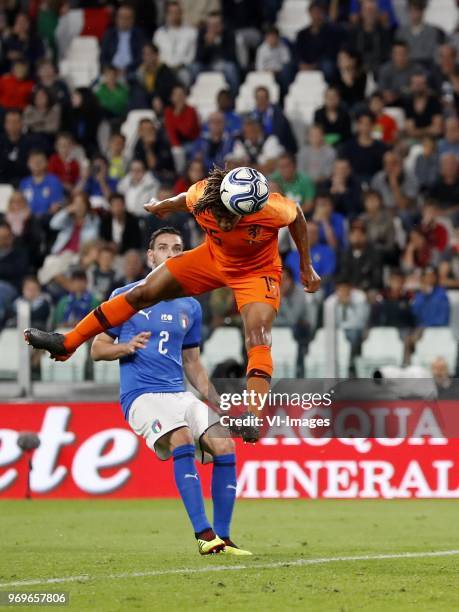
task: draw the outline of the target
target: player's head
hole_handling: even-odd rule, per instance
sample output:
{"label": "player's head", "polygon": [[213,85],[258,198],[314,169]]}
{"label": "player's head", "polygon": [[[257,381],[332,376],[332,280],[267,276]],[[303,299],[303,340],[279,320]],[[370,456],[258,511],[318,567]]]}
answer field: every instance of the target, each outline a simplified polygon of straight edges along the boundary
{"label": "player's head", "polygon": [[194,207],[194,213],[198,215],[208,211],[212,213],[221,231],[226,232],[231,231],[237,224],[240,220],[241,216],[231,212],[226,208],[221,199],[220,188],[223,179],[228,171],[215,167],[209,174],[207,183],[203,194]]}
{"label": "player's head", "polygon": [[184,247],[182,234],[178,230],[173,227],[162,227],[154,232],[151,236],[147,253],[148,264],[152,269],[158,266],[168,259],[183,252]]}

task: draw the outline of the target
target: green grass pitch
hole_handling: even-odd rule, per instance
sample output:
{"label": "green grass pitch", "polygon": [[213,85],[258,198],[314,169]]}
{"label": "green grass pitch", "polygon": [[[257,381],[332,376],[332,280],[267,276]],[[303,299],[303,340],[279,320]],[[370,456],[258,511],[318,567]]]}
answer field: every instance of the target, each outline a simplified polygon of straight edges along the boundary
{"label": "green grass pitch", "polygon": [[[65,501],[0,501],[0,591],[69,591],[71,604],[64,609],[101,611],[160,610],[212,610],[223,607],[229,610],[297,610],[352,611],[356,610],[433,611],[457,610],[459,606],[459,555],[370,560],[341,560],[320,564],[297,564],[302,559],[412,553],[459,549],[459,501],[445,500],[368,501],[242,500],[238,502],[234,524],[234,540],[254,551],[254,557],[233,557],[221,555],[200,557],[183,509],[178,500],[115,501],[111,500]],[[72,582],[6,587],[5,583],[33,579],[41,580],[80,576]],[[134,577],[135,572],[152,574]]]}

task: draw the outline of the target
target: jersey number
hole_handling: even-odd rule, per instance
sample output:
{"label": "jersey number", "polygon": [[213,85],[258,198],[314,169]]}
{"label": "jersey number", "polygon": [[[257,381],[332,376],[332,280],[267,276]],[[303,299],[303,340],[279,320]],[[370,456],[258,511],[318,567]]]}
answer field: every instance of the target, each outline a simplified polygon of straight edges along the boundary
{"label": "jersey number", "polygon": [[165,331],[161,331],[159,335],[160,339],[158,345],[158,352],[161,354],[167,354],[168,350],[164,345],[168,342],[169,338],[169,332]]}

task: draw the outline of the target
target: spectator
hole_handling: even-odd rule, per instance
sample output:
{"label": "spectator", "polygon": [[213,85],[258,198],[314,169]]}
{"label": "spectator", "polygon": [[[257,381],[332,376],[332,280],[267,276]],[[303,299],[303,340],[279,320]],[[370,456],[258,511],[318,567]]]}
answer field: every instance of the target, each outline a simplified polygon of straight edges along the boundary
{"label": "spectator", "polygon": [[20,246],[27,252],[28,260],[35,269],[41,265],[43,258],[43,231],[40,223],[32,213],[25,197],[21,192],[17,191],[10,196],[5,214],[4,219],[8,224],[13,234],[16,246]]}
{"label": "spectator", "polygon": [[23,280],[29,269],[29,263],[26,250],[20,245],[15,245],[15,238],[11,228],[4,220],[0,225],[0,310],[2,302],[10,301],[11,296],[16,296],[21,287]]}
{"label": "spectator", "polygon": [[398,154],[393,151],[387,151],[384,155],[383,162],[384,168],[375,175],[371,182],[372,189],[376,191],[381,195],[384,206],[401,211],[405,210],[413,205],[419,189],[416,179],[412,174],[404,170],[402,162]]}
{"label": "spectator", "polygon": [[106,208],[111,194],[117,190],[118,182],[116,179],[110,177],[108,173],[108,163],[104,156],[100,154],[96,154],[92,159],[91,164],[85,167],[83,174],[82,179],[78,185],[78,189],[82,190],[88,195],[93,208]]}
{"label": "spectator", "polygon": [[[392,0],[377,0],[377,8],[379,20],[384,26],[392,28],[397,26],[397,15],[392,3]],[[359,12],[362,4],[361,0],[351,0],[349,10],[349,19],[351,23],[358,22]]]}
{"label": "spectator", "polygon": [[249,68],[249,64],[252,65],[255,57],[255,51],[259,46],[262,40],[262,36],[260,30],[260,24],[264,23],[264,12],[263,8],[264,0],[224,0],[222,4],[223,22],[230,30],[234,32],[237,41],[236,52],[239,63],[243,69]]}
{"label": "spectator", "polygon": [[341,34],[335,25],[326,21],[326,13],[321,2],[315,0],[309,4],[310,25],[298,32],[295,43],[295,51],[298,64],[299,70],[321,70],[327,79],[332,77],[334,72],[336,59],[341,40]]}
{"label": "spectator", "polygon": [[61,110],[59,105],[54,102],[49,92],[45,88],[39,87],[34,90],[32,97],[31,104],[26,107],[23,116],[24,126],[28,131],[43,136],[44,141],[51,145],[60,126],[61,116]]}
{"label": "spectator", "polygon": [[164,123],[168,139],[173,151],[186,158],[185,150],[189,153],[193,145],[193,141],[199,137],[200,129],[198,115],[194,107],[187,104],[187,96],[185,88],[181,85],[177,85],[172,89],[171,98],[171,105],[166,107],[164,111]]}
{"label": "spectator", "polygon": [[449,244],[442,254],[438,269],[439,271],[439,285],[448,289],[459,289],[459,228],[455,228],[454,233]]}
{"label": "spectator", "polygon": [[[30,309],[30,325],[36,328],[46,331],[48,328],[48,323],[51,313],[51,301],[49,295],[42,291],[40,284],[35,276],[26,276],[23,280],[21,294],[21,299],[29,303]],[[16,316],[14,326],[17,326],[17,308],[18,304],[16,300],[14,305],[14,309]]]}
{"label": "spectator", "polygon": [[22,60],[17,60],[12,65],[11,72],[0,76],[0,106],[3,110],[14,109],[24,110],[29,102],[32,92],[34,84],[32,80],[28,79],[28,65]]}
{"label": "spectator", "polygon": [[449,325],[450,307],[447,294],[444,288],[439,286],[437,273],[435,269],[431,267],[427,267],[423,272],[421,279],[421,285],[420,290],[416,292],[412,304],[412,310],[417,328],[444,326]]}
{"label": "spectator", "polygon": [[175,174],[175,169],[171,149],[165,132],[160,125],[156,124],[151,119],[144,119],[139,122],[138,131],[138,138],[134,148],[134,158],[142,161],[146,167],[159,181],[163,182],[172,181]]}
{"label": "spectator", "polygon": [[393,218],[391,214],[388,210],[383,208],[383,202],[380,193],[372,190],[368,190],[364,194],[363,198],[365,211],[360,218],[365,225],[367,235],[369,243],[380,249],[383,257],[383,263],[395,265],[398,263],[399,252],[396,243],[396,238]]}
{"label": "spectator", "polygon": [[439,205],[446,213],[455,211],[459,201],[459,187],[458,160],[454,154],[450,153],[445,153],[440,159],[440,166],[439,177],[429,191],[430,197],[438,202]]}
{"label": "spectator", "polygon": [[122,277],[117,278],[111,291],[119,287],[142,280],[145,276],[145,267],[144,262],[138,250],[130,249],[124,255],[122,264],[123,272]]}
{"label": "spectator", "polygon": [[80,174],[80,167],[78,162],[75,157],[74,148],[74,142],[70,133],[62,132],[57,137],[55,145],[56,152],[50,158],[48,164],[48,171],[58,177],[66,191],[70,193],[78,181]]}
{"label": "spectator", "polygon": [[396,122],[391,116],[384,112],[384,99],[381,92],[376,91],[369,97],[369,109],[375,117],[375,122],[373,134],[376,139],[380,139],[387,145],[393,144],[397,137],[398,127]]}
{"label": "spectator", "polygon": [[426,74],[422,73],[416,73],[411,78],[410,89],[410,93],[406,100],[405,105],[406,120],[405,129],[408,136],[412,138],[421,138],[425,135],[440,136],[443,128],[442,111],[438,98],[429,91]]}
{"label": "spectator", "polygon": [[145,164],[141,160],[135,159],[131,162],[129,173],[119,182],[118,187],[119,192],[123,194],[125,198],[127,210],[138,217],[142,217],[146,214],[143,205],[151,200],[157,193],[159,188],[159,184],[152,174],[146,170]]}
{"label": "spectator", "polygon": [[322,126],[325,136],[325,141],[329,144],[334,145],[345,142],[351,137],[351,122],[349,114],[341,103],[341,98],[339,90],[335,87],[330,87],[326,90],[324,100],[325,104],[314,113],[314,123]]}
{"label": "spectator", "polygon": [[449,238],[448,231],[441,216],[441,212],[436,201],[428,200],[423,205],[419,227],[424,234],[430,247],[435,250],[436,253],[440,253],[444,252],[447,246]]}
{"label": "spectator", "polygon": [[419,71],[419,68],[411,61],[406,43],[401,41],[397,40],[392,47],[391,52],[391,60],[384,64],[379,71],[379,77],[378,84],[387,105],[400,105],[403,97],[408,95],[412,76]]}
{"label": "spectator", "polygon": [[256,166],[263,172],[267,174],[271,173],[275,167],[277,159],[284,151],[277,137],[273,134],[267,136],[264,132],[260,122],[251,118],[247,118],[244,122],[241,137],[235,141],[234,147],[230,155],[231,159],[238,165]]}
{"label": "spectator", "polygon": [[241,318],[235,302],[233,291],[227,287],[220,287],[210,293],[209,300],[209,305],[211,313],[211,317],[209,326],[212,331],[217,328],[224,325],[240,326],[241,322]]}
{"label": "spectator", "polygon": [[98,301],[92,293],[88,291],[88,282],[85,270],[74,270],[71,274],[69,286],[70,290],[68,294],[60,299],[56,307],[53,320],[53,327],[72,327],[83,318],[98,305]]}
{"label": "spectator", "polygon": [[108,246],[104,246],[100,249],[97,261],[94,265],[89,268],[87,275],[88,278],[90,291],[97,301],[98,303],[108,299],[111,292],[110,290],[115,281],[114,254],[113,250]]}
{"label": "spectator", "polygon": [[414,168],[414,174],[419,186],[420,190],[429,190],[435,183],[439,174],[439,158],[437,146],[435,138],[429,135],[425,135],[422,140],[422,152],[416,157]]}
{"label": "spectator", "polygon": [[129,87],[119,78],[119,74],[117,70],[114,66],[106,66],[103,71],[103,78],[95,93],[99,101],[100,107],[107,118],[123,117],[126,113],[129,99]]}
{"label": "spectator", "polygon": [[336,76],[332,82],[339,92],[341,99],[348,109],[352,111],[356,106],[360,104],[365,97],[366,81],[367,80],[366,73],[362,70],[359,56],[353,51],[346,49],[341,49],[338,54],[338,59],[337,66],[338,70]]}
{"label": "spectator", "polygon": [[134,215],[126,210],[126,206],[124,196],[119,193],[114,193],[109,197],[110,211],[102,219],[100,230],[100,237],[121,255],[132,249],[140,249],[142,245],[141,234],[138,218]]}
{"label": "spectator", "polygon": [[376,298],[375,302],[371,305],[370,324],[371,327],[396,327],[405,336],[410,329],[414,327],[414,319],[411,307],[411,296],[404,288],[405,278],[402,272],[397,269],[393,269],[390,274],[388,284]]}
{"label": "spectator", "polygon": [[297,157],[297,164],[299,171],[304,173],[317,183],[324,181],[330,177],[333,169],[333,165],[336,157],[336,153],[333,147],[325,143],[323,128],[319,125],[312,125],[308,131],[308,144],[305,144],[301,147]]}
{"label": "spectator", "polygon": [[450,117],[445,120],[444,137],[439,140],[438,147],[438,152],[440,156],[449,153],[454,154],[459,161],[459,119],[456,117]]}
{"label": "spectator", "polygon": [[446,360],[442,357],[438,357],[431,363],[431,371],[437,392],[437,398],[440,400],[453,400],[457,401],[457,397],[459,396],[459,391],[458,382],[456,378],[451,377]]}
{"label": "spectator", "polygon": [[217,71],[223,73],[228,83],[233,94],[237,93],[239,86],[239,69],[237,63],[235,37],[233,32],[228,28],[224,24],[221,13],[215,12],[209,14],[206,20],[205,26],[201,28],[198,35],[196,56],[194,64],[191,66],[194,79],[201,71]]}
{"label": "spectator", "polygon": [[101,109],[96,95],[88,88],[76,88],[71,95],[71,104],[64,117],[63,125],[63,129],[71,133],[76,141],[83,146],[88,155],[93,154],[97,149],[97,144],[94,137],[98,129],[101,117]]}
{"label": "spectator", "polygon": [[126,159],[125,155],[126,139],[124,135],[118,132],[114,132],[110,137],[108,148],[108,174],[109,178],[117,181],[124,177],[126,170]]}
{"label": "spectator", "polygon": [[282,93],[285,94],[292,78],[291,55],[289,47],[280,37],[278,29],[272,26],[266,30],[263,43],[258,48],[256,54],[255,65],[256,71],[264,71],[271,72],[275,77],[281,88]]}
{"label": "spectator", "polygon": [[276,172],[271,176],[272,180],[278,183],[282,193],[287,197],[299,203],[306,215],[311,212],[315,195],[315,186],[312,180],[306,175],[297,170],[295,158],[288,153],[284,153],[279,158]]}
{"label": "spectator", "polygon": [[58,103],[61,107],[68,107],[70,103],[70,94],[67,84],[57,75],[56,70],[52,61],[48,59],[43,59],[38,63],[37,78],[37,86],[46,89],[49,93],[54,103]]}
{"label": "spectator", "polygon": [[196,55],[197,31],[195,27],[184,24],[181,6],[178,2],[169,2],[166,7],[166,13],[165,24],[157,29],[153,38],[153,42],[158,48],[164,63],[169,67],[174,70],[179,78],[185,85],[189,85],[190,79],[190,75],[188,67]]}
{"label": "spectator", "polygon": [[338,275],[349,280],[350,284],[365,291],[373,289],[380,289],[382,285],[382,274],[381,257],[379,252],[375,246],[369,242],[364,224],[360,221],[353,221],[349,235],[349,244],[338,256]]}
{"label": "spectator", "polygon": [[100,61],[102,66],[110,65],[126,74],[131,74],[136,70],[141,61],[142,48],[145,42],[145,36],[142,29],[134,25],[135,17],[133,8],[128,5],[121,5],[116,12],[116,19],[115,26],[108,29],[103,38],[101,46]]}
{"label": "spectator", "polygon": [[28,160],[28,165],[31,175],[21,180],[19,187],[21,191],[25,196],[34,215],[39,215],[54,214],[62,204],[64,197],[64,192],[62,182],[55,176],[47,172],[48,161],[44,152],[39,150],[32,150],[29,155]]}
{"label": "spectator", "polygon": [[409,24],[401,28],[397,31],[397,39],[403,41],[407,44],[410,58],[415,62],[424,63],[426,66],[430,67],[436,55],[438,45],[443,41],[444,35],[438,28],[424,23],[424,13],[426,4],[425,0],[409,0],[408,5],[408,12]]}
{"label": "spectator", "polygon": [[42,58],[44,54],[44,47],[42,42],[39,37],[32,33],[32,29],[29,16],[24,13],[18,13],[15,18],[14,24],[10,35],[6,37],[4,43],[6,56],[11,65],[18,60],[24,59],[29,65],[34,66],[36,62]]}
{"label": "spectator", "polygon": [[[335,250],[326,243],[319,241],[319,235],[320,227],[318,223],[312,220],[308,222],[308,234],[311,257],[314,268],[321,278],[321,285],[326,288],[335,272],[336,268],[336,255]],[[295,282],[301,283],[300,263],[298,251],[296,249],[289,252],[284,259],[284,264],[292,271]]]}
{"label": "spectator", "polygon": [[360,184],[353,174],[349,160],[342,158],[338,158],[334,164],[331,178],[322,184],[322,188],[326,191],[328,191],[333,199],[335,210],[343,215],[348,219],[352,219],[360,213],[362,209],[361,198],[361,189]]}
{"label": "spectator", "polygon": [[356,177],[362,184],[370,182],[372,178],[382,167],[383,156],[386,149],[385,145],[381,142],[374,139],[372,134],[375,117],[370,111],[362,111],[359,115],[356,122],[356,136],[343,145],[341,149],[341,155],[349,160],[351,166]]}
{"label": "spectator", "polygon": [[[344,334],[351,345],[351,363],[360,350],[364,332],[369,318],[369,306],[364,292],[360,290],[345,278],[337,280],[336,289],[337,304],[336,311],[336,324],[337,328],[343,330]],[[351,364],[351,373],[354,367]]]}
{"label": "spectator", "polygon": [[182,5],[184,23],[196,27],[200,26],[205,20],[209,14],[219,11],[221,3],[220,0],[181,0],[181,7]]}
{"label": "spectator", "polygon": [[335,213],[332,197],[327,193],[318,193],[315,200],[313,219],[319,226],[319,241],[323,244],[328,244],[333,250],[345,248],[346,240],[346,230],[344,217],[339,213]]}
{"label": "spectator", "polygon": [[349,35],[349,40],[353,49],[362,59],[363,68],[364,72],[371,72],[376,75],[382,63],[388,59],[388,52],[390,48],[392,35],[390,29],[381,23],[378,13],[378,8],[375,0],[361,0],[359,18],[357,24],[351,28]]}
{"label": "spectator", "polygon": [[177,195],[181,193],[186,192],[191,186],[199,181],[204,179],[206,175],[205,169],[202,161],[198,160],[192,160],[188,165],[184,175],[179,177],[176,182],[174,186],[174,194]]}
{"label": "spectator", "polygon": [[35,143],[33,137],[23,134],[23,126],[22,117],[20,111],[14,110],[10,110],[5,113],[4,124],[4,133],[0,133],[0,183],[11,183],[16,186],[21,179],[27,175],[27,159],[30,150]]}
{"label": "spectator", "polygon": [[[217,107],[219,112],[223,113],[225,121],[225,131],[233,138],[239,136],[242,130],[242,119],[234,110],[234,99],[231,91],[227,89],[222,89],[217,95]],[[207,129],[205,125],[203,129]]]}
{"label": "spectator", "polygon": [[50,225],[51,229],[58,232],[57,236],[51,250],[53,255],[62,253],[68,251],[75,253],[79,252],[82,245],[99,237],[100,218],[92,212],[88,194],[81,192],[74,195],[69,205],[58,212],[51,218]]}
{"label": "spectator", "polygon": [[224,115],[220,112],[214,112],[209,116],[208,123],[208,133],[203,132],[198,140],[194,143],[191,154],[191,159],[199,159],[204,165],[207,173],[214,165],[224,167],[226,157],[229,155],[233,148],[233,138],[225,132],[225,120]]}
{"label": "spectator", "polygon": [[143,46],[142,53],[142,62],[135,74],[134,84],[137,86],[133,88],[131,100],[131,108],[145,108],[152,105],[157,114],[161,114],[163,107],[169,104],[172,90],[177,83],[174,73],[165,63],[162,63],[158,49],[155,44],[147,43]]}
{"label": "spectator", "polygon": [[297,144],[289,122],[279,105],[271,103],[269,90],[263,86],[258,86],[255,91],[255,108],[250,116],[260,122],[267,137],[274,135],[286,150],[294,155],[297,151]]}
{"label": "spectator", "polygon": [[435,263],[433,250],[429,243],[426,235],[421,227],[414,227],[410,232],[407,244],[401,260],[403,270],[409,273],[413,273],[415,278],[420,269],[422,269]]}
{"label": "spectator", "polygon": [[454,79],[457,68],[457,49],[451,44],[442,44],[438,50],[438,61],[432,73],[432,77],[435,88],[445,109],[450,108],[454,99],[452,79]]}

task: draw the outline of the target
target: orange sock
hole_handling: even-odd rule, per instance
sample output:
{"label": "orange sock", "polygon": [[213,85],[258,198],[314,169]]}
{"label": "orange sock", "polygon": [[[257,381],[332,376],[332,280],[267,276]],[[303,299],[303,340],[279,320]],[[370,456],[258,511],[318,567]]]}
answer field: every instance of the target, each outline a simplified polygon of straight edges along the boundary
{"label": "orange sock", "polygon": [[[248,354],[247,379],[247,390],[250,394],[251,390],[256,394],[256,398],[259,394],[263,395],[269,392],[272,373],[273,371],[273,364],[270,347],[265,345],[260,345],[249,349]],[[258,415],[262,412],[258,410],[258,402],[254,402],[248,409]]]}
{"label": "orange sock", "polygon": [[79,346],[99,333],[116,326],[126,321],[134,315],[136,311],[127,301],[125,294],[121,294],[103,303],[85,317],[69,332],[65,336],[64,345],[68,352],[74,352]]}

